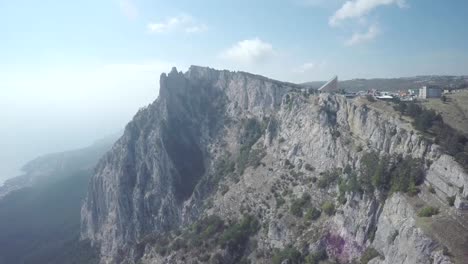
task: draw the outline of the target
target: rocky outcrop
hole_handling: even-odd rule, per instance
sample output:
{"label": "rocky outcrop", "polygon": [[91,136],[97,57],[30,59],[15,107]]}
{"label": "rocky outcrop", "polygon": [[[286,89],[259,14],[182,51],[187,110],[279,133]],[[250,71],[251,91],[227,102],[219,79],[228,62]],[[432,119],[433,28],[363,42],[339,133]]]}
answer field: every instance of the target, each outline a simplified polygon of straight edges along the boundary
{"label": "rocky outcrop", "polygon": [[430,263],[432,259],[432,253],[436,251],[439,245],[422,232],[422,230],[416,227],[415,221],[416,215],[413,208],[409,204],[402,195],[396,194],[387,201],[379,218],[377,225],[378,228],[375,235],[375,239],[371,245],[385,256],[384,260],[377,258],[371,263]]}
{"label": "rocky outcrop", "polygon": [[[218,71],[207,68],[192,66],[186,74],[175,70],[161,76],[159,98],[152,104],[139,112],[127,126],[123,136],[99,164],[89,186],[89,192],[82,208],[82,238],[90,240],[101,249],[102,263],[132,262],[138,259],[150,263],[186,263],[187,256],[180,252],[169,252],[168,256],[161,255],[147,240],[148,235],[155,236],[185,227],[207,215],[216,215],[227,221],[238,219],[240,214],[254,214],[260,223],[261,229],[256,235],[256,249],[244,251],[245,257],[260,263],[269,263],[274,250],[291,245],[305,253],[325,250],[330,257],[345,263],[358,259],[371,246],[385,259],[373,259],[374,263],[426,263],[433,258],[444,264],[445,256],[433,253],[442,245],[425,234],[417,225],[415,211],[404,195],[395,194],[384,202],[376,196],[346,193],[346,199],[339,198],[339,188],[336,181],[321,187],[316,181],[339,167],[338,178],[345,179],[351,177],[352,171],[359,171],[361,158],[367,151],[374,151],[378,155],[398,155],[422,159],[427,173],[427,184],[436,186],[436,195],[443,199],[455,195],[458,199],[457,206],[462,207],[467,188],[459,192],[467,183],[468,176],[456,162],[412,129],[409,123],[390,111],[361,99],[349,100],[339,95],[311,94],[300,86],[276,81],[243,72]],[[335,213],[312,221],[290,213],[294,203],[319,208],[326,202],[335,204]],[[224,263],[234,263],[236,258],[223,250]]]}
{"label": "rocky outcrop", "polygon": [[247,74],[213,70],[199,67],[192,67],[185,75],[174,68],[168,75],[162,74],[160,84],[160,96],[154,103],[137,113],[133,121],[127,125],[124,135],[115,145],[112,150],[97,167],[97,172],[90,184],[89,193],[82,210],[82,237],[98,243],[104,256],[108,256],[112,259],[119,256],[119,250],[135,243],[145,235],[152,232],[168,230],[190,220],[197,209],[190,207],[193,202],[190,198],[197,195],[194,191],[196,186],[207,173],[212,160],[220,146],[215,146],[222,136],[219,131],[232,119],[239,119],[240,112],[255,115],[271,113],[280,106],[282,96],[288,89],[284,84]]}

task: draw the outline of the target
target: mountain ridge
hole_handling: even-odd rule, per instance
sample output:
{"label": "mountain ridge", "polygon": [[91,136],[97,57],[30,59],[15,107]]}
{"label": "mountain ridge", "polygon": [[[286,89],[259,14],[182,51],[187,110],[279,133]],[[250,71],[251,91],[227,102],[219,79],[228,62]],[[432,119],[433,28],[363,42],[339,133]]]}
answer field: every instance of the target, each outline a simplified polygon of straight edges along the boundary
{"label": "mountain ridge", "polygon": [[[452,263],[449,257],[442,254],[443,241],[432,238],[418,227],[417,209],[405,189],[395,193],[379,189],[371,184],[362,194],[342,188],[340,184],[352,181],[353,177],[365,183],[365,160],[373,156],[379,159],[372,164],[371,169],[389,158],[390,164],[417,164],[425,176],[424,182],[417,182],[419,204],[430,204],[426,197],[437,197],[441,201],[454,196],[456,209],[444,204],[440,205],[444,215],[453,210],[462,210],[466,202],[468,176],[458,164],[396,114],[381,111],[364,99],[349,100],[339,95],[319,94],[280,82],[240,72],[219,71],[209,68],[192,66],[185,74],[174,69],[168,74],[161,74],[159,97],[148,107],[141,110],[127,126],[124,134],[98,165],[82,209],[81,238],[100,248],[102,263],[184,263],[188,260],[205,262],[219,260],[212,263],[235,263],[249,260],[258,263],[268,263],[290,247],[305,259],[324,251],[329,258],[345,263],[364,257],[371,248],[386,259],[374,259],[372,263],[424,263],[435,258],[440,263]],[[241,236],[223,224],[206,238],[205,254],[195,245],[171,250],[167,246],[175,244],[181,231],[184,239],[192,235],[189,226],[203,225],[204,218],[217,223],[230,222],[236,228],[249,227]],[[322,217],[306,226],[295,207],[321,207]],[[393,182],[407,174],[390,166],[384,168],[384,175]],[[396,232],[408,239],[395,237],[398,242],[390,243],[386,239]],[[457,247],[451,247],[453,254],[462,259]],[[217,239],[229,241],[224,247],[216,243]],[[308,236],[301,235],[300,226],[307,231]],[[436,189],[434,193],[427,191],[431,185]],[[250,244],[254,240],[258,242],[255,248]],[[446,168],[450,168],[450,175],[446,175]],[[386,197],[383,203],[379,197]]]}

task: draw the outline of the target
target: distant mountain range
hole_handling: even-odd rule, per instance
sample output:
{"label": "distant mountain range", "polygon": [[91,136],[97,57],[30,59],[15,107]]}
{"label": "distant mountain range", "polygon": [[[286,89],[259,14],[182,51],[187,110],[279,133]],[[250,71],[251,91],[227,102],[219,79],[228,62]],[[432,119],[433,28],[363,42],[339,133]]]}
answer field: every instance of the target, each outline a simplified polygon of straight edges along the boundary
{"label": "distant mountain range", "polygon": [[[351,92],[363,91],[373,89],[389,91],[395,91],[413,89],[419,88],[425,85],[435,85],[449,89],[459,89],[468,87],[468,76],[418,76],[414,77],[392,78],[361,79],[356,79],[340,81],[339,83],[339,87]],[[302,85],[314,88],[318,88],[324,84],[324,81],[316,81],[304,83]]]}

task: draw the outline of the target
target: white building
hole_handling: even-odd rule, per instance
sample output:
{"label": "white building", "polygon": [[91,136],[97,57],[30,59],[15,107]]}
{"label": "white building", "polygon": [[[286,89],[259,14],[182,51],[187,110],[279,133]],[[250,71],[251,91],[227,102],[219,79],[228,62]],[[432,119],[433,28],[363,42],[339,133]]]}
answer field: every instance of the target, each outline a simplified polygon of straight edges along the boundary
{"label": "white building", "polygon": [[431,98],[440,98],[442,95],[442,89],[438,87],[434,86],[423,86],[423,87],[419,89],[419,97],[424,99]]}

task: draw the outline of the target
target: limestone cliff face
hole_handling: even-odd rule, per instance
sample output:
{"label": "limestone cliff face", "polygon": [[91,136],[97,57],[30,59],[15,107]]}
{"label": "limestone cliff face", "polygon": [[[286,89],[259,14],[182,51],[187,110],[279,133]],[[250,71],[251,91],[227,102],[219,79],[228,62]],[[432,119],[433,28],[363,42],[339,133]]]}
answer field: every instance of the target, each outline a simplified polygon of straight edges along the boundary
{"label": "limestone cliff face", "polygon": [[178,226],[190,218],[191,208],[184,209],[184,205],[190,206],[190,198],[195,195],[194,191],[196,186],[207,173],[213,156],[220,146],[215,146],[222,136],[221,131],[230,118],[237,118],[240,113],[248,112],[259,116],[273,112],[280,106],[282,96],[288,90],[281,83],[271,81],[248,74],[223,71],[215,71],[207,68],[193,67],[186,73],[180,73],[174,68],[168,75],[162,74],[160,84],[160,96],[154,103],[138,112],[133,121],[128,124],[123,136],[97,167],[97,172],[90,183],[88,196],[82,208],[82,236],[100,245],[103,256],[112,259],[119,256],[119,250],[135,243],[146,234],[156,231],[164,231]]}
{"label": "limestone cliff face", "polygon": [[[174,69],[167,75],[161,75],[159,98],[152,104],[139,112],[127,126],[124,135],[100,163],[90,184],[88,195],[82,207],[82,238],[90,240],[101,249],[103,263],[140,261],[150,263],[187,263],[187,256],[175,251],[162,256],[149,244],[144,243],[146,236],[183,228],[207,215],[216,215],[227,221],[239,218],[240,213],[254,213],[262,227],[256,236],[256,249],[245,253],[245,257],[257,263],[270,263],[268,256],[273,250],[291,245],[309,252],[324,249],[330,257],[344,264],[360,258],[367,248],[374,247],[383,258],[374,258],[372,263],[430,263],[433,259],[440,263],[451,263],[440,251],[445,241],[425,232],[417,224],[416,210],[420,204],[435,201],[448,208],[443,214],[456,215],[457,210],[444,205],[445,198],[455,196],[458,209],[463,209],[468,191],[468,176],[456,162],[412,129],[408,122],[393,114],[360,99],[350,100],[338,95],[307,95],[297,85],[279,82],[247,73],[222,71],[193,66],[184,74]],[[338,187],[335,183],[325,188],[317,186],[314,181],[330,170],[348,167],[358,172],[362,156],[369,151],[375,151],[376,155],[397,155],[424,159],[427,186],[433,186],[435,194],[427,192],[425,186],[417,198],[394,193],[385,203],[373,196],[346,193],[346,202],[336,203],[336,214],[327,218],[324,214],[311,224],[289,213],[292,202],[307,194],[311,199],[307,202],[319,208],[325,201],[338,201]],[[224,254],[224,263],[235,263],[235,259]],[[233,164],[231,170],[219,169],[226,163]],[[136,245],[143,246],[142,253],[135,253]],[[278,193],[284,201],[279,204]],[[252,127],[260,133],[251,133]]]}

